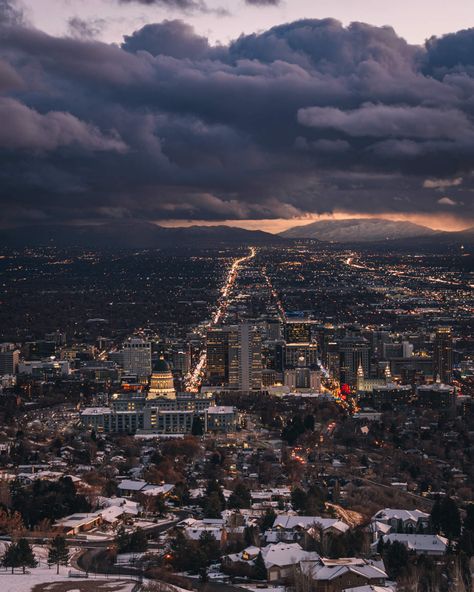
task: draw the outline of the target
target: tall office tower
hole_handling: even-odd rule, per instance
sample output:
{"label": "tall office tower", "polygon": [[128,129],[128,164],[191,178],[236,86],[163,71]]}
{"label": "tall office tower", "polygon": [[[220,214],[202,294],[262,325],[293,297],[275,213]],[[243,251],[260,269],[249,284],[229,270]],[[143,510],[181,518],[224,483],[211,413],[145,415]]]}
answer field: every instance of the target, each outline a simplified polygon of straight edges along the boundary
{"label": "tall office tower", "polygon": [[340,366],[339,343],[335,341],[330,341],[325,345],[326,352],[324,360],[325,365],[328,372],[329,372],[330,376],[338,380],[339,378]]}
{"label": "tall office tower", "polygon": [[275,341],[281,339],[281,322],[277,319],[268,319],[266,322],[266,339]]}
{"label": "tall office tower", "polygon": [[413,352],[413,345],[407,341],[403,341],[400,343],[383,343],[383,359],[388,360],[399,358],[408,358],[412,356]]}
{"label": "tall office tower", "polygon": [[328,366],[327,362],[328,348],[329,344],[335,342],[335,335],[336,331],[334,327],[329,325],[324,326],[319,328],[316,334],[317,341],[319,346],[321,358],[323,365],[327,367]]}
{"label": "tall office tower", "polygon": [[208,330],[206,338],[206,349],[207,353],[206,372],[207,381],[214,386],[223,385],[229,383],[229,341],[230,327],[221,327]]}
{"label": "tall office tower", "polygon": [[23,349],[24,357],[29,360],[41,360],[45,358],[51,357],[56,355],[56,345],[55,341],[37,340],[39,341],[28,342],[24,344]]}
{"label": "tall office tower", "polygon": [[262,351],[261,336],[255,327],[247,323],[236,326],[232,326],[229,336],[229,387],[233,389],[237,389],[244,392],[255,390],[261,390],[262,384]]}
{"label": "tall office tower", "polygon": [[262,362],[265,369],[272,369],[278,373],[282,373],[284,369],[285,357],[285,342],[281,339],[276,341],[265,341],[262,346]]}
{"label": "tall office tower", "polygon": [[373,352],[376,357],[381,358],[384,356],[384,348],[385,344],[390,344],[390,332],[385,330],[377,330],[372,332],[371,338],[372,342],[372,348]]}
{"label": "tall office tower", "polygon": [[130,338],[123,344],[122,353],[123,367],[126,372],[136,374],[140,380],[150,377],[152,370],[151,342],[138,338]]}
{"label": "tall office tower", "polygon": [[190,371],[191,363],[191,358],[189,348],[187,350],[184,346],[183,348],[177,349],[172,352],[172,361],[173,371],[184,376]]}
{"label": "tall office tower", "polygon": [[67,339],[66,338],[66,333],[58,331],[57,329],[55,332],[45,334],[45,341],[54,342],[57,346],[61,346],[66,344]]}
{"label": "tall office tower", "polygon": [[288,369],[295,368],[300,365],[301,358],[304,360],[303,365],[311,369],[315,369],[319,367],[318,360],[318,347],[316,343],[287,343],[285,347],[285,368]]}
{"label": "tall office tower", "polygon": [[339,376],[341,383],[344,383],[355,386],[357,381],[357,375],[359,367],[361,366],[365,377],[370,375],[370,349],[368,341],[362,337],[349,336],[341,340],[339,344]]}
{"label": "tall office tower", "polygon": [[433,375],[436,380],[438,376],[442,383],[447,384],[451,384],[453,377],[453,342],[451,329],[442,327],[437,330],[434,341],[433,360]]}
{"label": "tall office tower", "polygon": [[6,375],[12,375],[16,374],[18,368],[19,358],[19,350],[14,347],[16,346],[12,343],[0,343],[0,377]]}
{"label": "tall office tower", "polygon": [[297,343],[308,343],[312,341],[312,326],[315,324],[314,321],[286,321],[284,329],[284,333],[285,341],[290,344]]}

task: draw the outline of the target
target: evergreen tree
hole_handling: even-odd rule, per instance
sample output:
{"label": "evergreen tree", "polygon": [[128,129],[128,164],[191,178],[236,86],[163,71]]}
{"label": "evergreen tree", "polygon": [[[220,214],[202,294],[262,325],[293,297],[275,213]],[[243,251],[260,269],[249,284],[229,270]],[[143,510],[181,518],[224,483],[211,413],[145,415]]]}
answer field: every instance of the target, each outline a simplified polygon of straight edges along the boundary
{"label": "evergreen tree", "polygon": [[308,489],[304,511],[306,515],[314,516],[318,515],[325,510],[325,501],[326,497],[324,491],[319,487],[315,485],[311,485],[309,489]]}
{"label": "evergreen tree", "polygon": [[48,558],[48,565],[56,565],[57,569],[57,574],[59,574],[59,569],[60,565],[67,566],[69,559],[69,551],[66,542],[65,538],[60,535],[56,535],[52,540],[49,547]]}
{"label": "evergreen tree", "polygon": [[474,503],[469,503],[466,508],[466,515],[463,522],[463,526],[465,530],[468,530],[474,532]]}
{"label": "evergreen tree", "polygon": [[221,554],[220,551],[220,546],[218,542],[213,534],[207,531],[203,531],[199,538],[199,548],[203,555],[203,559],[208,566],[210,563],[219,559]]}
{"label": "evergreen tree", "polygon": [[130,535],[129,550],[132,552],[143,552],[147,550],[148,546],[148,540],[145,533],[142,528],[138,528]]}
{"label": "evergreen tree", "polygon": [[192,435],[197,436],[202,436],[204,433],[204,425],[203,421],[200,416],[195,416],[193,419],[191,431]]}
{"label": "evergreen tree", "polygon": [[232,493],[229,497],[228,502],[228,507],[237,509],[250,508],[251,502],[251,497],[249,489],[247,488],[245,484],[239,482],[236,485]]}
{"label": "evergreen tree", "polygon": [[441,503],[441,511],[440,520],[441,530],[448,539],[453,540],[459,538],[461,531],[461,519],[459,510],[454,500],[449,497],[445,497]]}
{"label": "evergreen tree", "polygon": [[6,549],[2,557],[2,565],[5,567],[11,567],[11,573],[14,574],[14,568],[21,566],[19,559],[18,547],[16,543],[11,543]]}
{"label": "evergreen tree", "polygon": [[175,536],[171,540],[170,544],[171,552],[171,561],[173,566],[176,571],[184,571],[188,569],[189,561],[189,542],[181,531],[177,531]]}
{"label": "evergreen tree", "polygon": [[267,508],[267,509],[262,519],[260,524],[262,532],[264,532],[272,527],[275,521],[276,515],[276,514],[272,508]]}
{"label": "evergreen tree", "polygon": [[464,529],[461,536],[458,547],[460,552],[464,553],[468,558],[474,556],[474,533],[470,530]]}
{"label": "evergreen tree", "polygon": [[176,498],[177,502],[180,506],[188,504],[190,500],[190,495],[189,488],[185,482],[178,482],[175,486],[173,492],[173,496]]}
{"label": "evergreen tree", "polygon": [[104,496],[108,497],[112,497],[116,495],[117,493],[117,482],[112,479],[107,479],[105,483],[103,488],[103,492]]}
{"label": "evergreen tree", "polygon": [[156,495],[158,496],[154,496],[153,503],[153,510],[159,514],[163,515],[166,512],[167,506],[165,498],[163,495]]}
{"label": "evergreen tree", "polygon": [[254,566],[255,578],[259,580],[266,580],[267,578],[267,571],[263,557],[261,552],[260,551],[255,560]]}
{"label": "evergreen tree", "polygon": [[206,489],[206,494],[208,498],[213,494],[217,495],[221,506],[221,510],[225,509],[226,505],[226,501],[224,496],[220,485],[216,479],[209,479]]}
{"label": "evergreen tree", "polygon": [[38,563],[34,555],[33,550],[31,546],[28,541],[24,538],[20,538],[16,544],[17,548],[17,554],[19,566],[21,566],[23,570],[24,574],[27,566],[32,568],[36,567]]}
{"label": "evergreen tree", "polygon": [[118,553],[125,552],[129,549],[130,541],[130,535],[126,531],[125,526],[121,525],[118,530],[115,539],[115,543]]}
{"label": "evergreen tree", "polygon": [[217,492],[213,492],[208,498],[205,504],[204,509],[204,514],[206,518],[220,518],[223,507],[222,507],[220,498]]}
{"label": "evergreen tree", "polygon": [[395,541],[386,547],[384,555],[384,563],[388,574],[391,579],[396,579],[402,575],[407,569],[409,557],[408,556],[408,552],[405,546],[398,541]]}
{"label": "evergreen tree", "polygon": [[441,526],[441,513],[442,511],[441,506],[441,502],[439,497],[437,497],[433,506],[431,510],[430,515],[429,522],[430,520],[430,525],[434,533],[439,533]]}
{"label": "evergreen tree", "polygon": [[294,510],[298,512],[304,511],[306,507],[307,501],[307,495],[305,491],[299,487],[295,487],[291,493],[291,503]]}
{"label": "evergreen tree", "polygon": [[385,546],[383,538],[383,536],[380,536],[377,543],[377,553],[382,556],[384,552]]}
{"label": "evergreen tree", "polygon": [[260,539],[259,538],[259,533],[257,527],[253,526],[246,526],[244,530],[244,541],[247,547],[248,546],[253,546],[258,544]]}

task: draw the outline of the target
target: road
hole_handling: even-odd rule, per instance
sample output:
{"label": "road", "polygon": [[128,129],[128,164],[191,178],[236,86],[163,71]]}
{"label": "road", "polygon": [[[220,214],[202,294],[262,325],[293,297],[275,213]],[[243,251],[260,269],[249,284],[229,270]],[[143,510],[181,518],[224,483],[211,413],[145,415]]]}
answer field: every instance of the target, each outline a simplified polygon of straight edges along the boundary
{"label": "road", "polygon": [[[217,309],[211,320],[202,327],[203,332],[212,327],[220,323],[224,316],[229,302],[229,297],[238,275],[240,267],[254,258],[257,251],[255,247],[249,247],[250,251],[248,255],[234,260],[230,268],[219,299]],[[192,392],[198,392],[202,379],[207,357],[205,347],[200,355],[197,363],[194,368],[190,373],[185,382],[187,391]]]}
{"label": "road", "polygon": [[396,276],[418,281],[421,279],[426,282],[440,284],[458,286],[464,286],[465,288],[472,287],[469,283],[458,281],[425,275],[421,276],[413,273],[403,271],[399,269],[386,267],[383,269],[370,267],[367,265],[361,264],[359,260],[356,260],[356,256],[350,256],[343,260],[344,264],[355,269],[361,269],[368,271]]}

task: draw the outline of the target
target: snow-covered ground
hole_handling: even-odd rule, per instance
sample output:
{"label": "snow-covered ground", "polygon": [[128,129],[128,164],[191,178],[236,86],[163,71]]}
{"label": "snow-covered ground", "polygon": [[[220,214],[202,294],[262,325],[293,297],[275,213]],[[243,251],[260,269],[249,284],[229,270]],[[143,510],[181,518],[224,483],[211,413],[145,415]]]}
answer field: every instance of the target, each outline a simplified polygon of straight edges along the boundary
{"label": "snow-covered ground", "polygon": [[[49,567],[47,563],[48,551],[47,546],[33,545],[33,551],[38,564],[37,568],[27,568],[27,573],[23,574],[21,568],[15,568],[13,575],[10,569],[0,568],[0,591],[5,592],[31,592],[36,588],[40,592],[87,592],[94,590],[108,592],[130,592],[136,582],[131,580],[125,581],[101,578],[101,576],[85,578],[82,573],[70,567],[60,566],[59,576],[56,572],[56,566]],[[0,540],[0,556],[8,545]],[[71,557],[78,549],[70,548]],[[69,577],[71,571],[78,577]]]}
{"label": "snow-covered ground", "polygon": [[273,586],[269,583],[266,587],[264,581],[260,586],[260,587],[255,584],[243,584],[239,583],[238,586],[246,589],[252,592],[261,592],[262,589],[265,592],[285,592],[286,589],[285,586]]}
{"label": "snow-covered ground", "polygon": [[119,553],[116,558],[115,564],[118,565],[130,564],[134,564],[142,557],[147,553]]}
{"label": "snow-covered ground", "polygon": [[21,569],[16,569],[14,574],[11,574],[11,570],[0,569],[0,589],[4,592],[32,592],[35,587],[39,587],[41,592],[79,592],[93,590],[108,592],[131,592],[136,582],[132,581],[123,581],[108,579],[91,578],[87,579],[83,577],[71,578],[68,575],[71,568],[67,567],[61,567],[59,575],[56,574],[56,567],[48,568],[43,562],[36,568],[28,569],[26,574],[22,574]]}

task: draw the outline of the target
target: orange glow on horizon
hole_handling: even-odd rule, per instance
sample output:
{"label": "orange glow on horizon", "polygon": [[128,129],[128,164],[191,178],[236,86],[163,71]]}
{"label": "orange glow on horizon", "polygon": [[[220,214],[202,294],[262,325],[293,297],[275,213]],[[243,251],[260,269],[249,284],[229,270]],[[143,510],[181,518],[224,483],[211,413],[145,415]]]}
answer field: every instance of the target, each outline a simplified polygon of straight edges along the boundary
{"label": "orange glow on horizon", "polygon": [[305,216],[286,219],[233,219],[216,221],[202,220],[181,220],[177,219],[167,220],[158,220],[154,221],[157,225],[168,227],[211,226],[217,226],[222,225],[243,228],[249,230],[260,230],[275,234],[292,227],[306,225],[316,221],[370,218],[379,218],[394,221],[406,221],[422,225],[436,230],[447,231],[460,231],[474,226],[474,219],[468,218],[460,218],[449,213],[425,214],[401,213],[385,213],[375,214],[340,212],[336,212],[332,214],[309,214]]}

